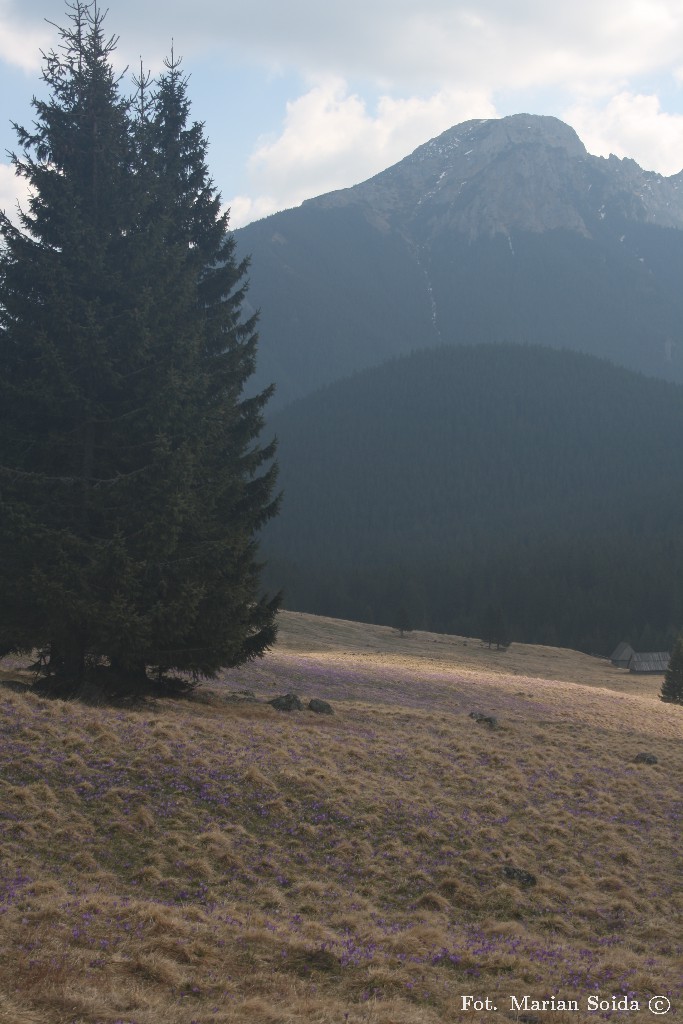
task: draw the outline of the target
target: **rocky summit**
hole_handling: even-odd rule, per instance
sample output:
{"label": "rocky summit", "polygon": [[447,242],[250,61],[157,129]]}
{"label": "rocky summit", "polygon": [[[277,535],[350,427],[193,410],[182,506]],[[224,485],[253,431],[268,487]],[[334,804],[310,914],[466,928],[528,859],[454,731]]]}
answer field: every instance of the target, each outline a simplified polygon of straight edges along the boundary
{"label": "rocky summit", "polygon": [[467,121],[426,143],[398,163],[361,184],[310,200],[300,207],[265,218],[236,232],[240,253],[252,255],[250,301],[263,310],[256,386],[275,382],[277,390],[271,409],[335,380],[413,350],[436,346],[506,342],[543,345],[586,352],[653,376],[683,383],[683,172],[669,177],[640,168],[634,160],[591,156],[573,129],[554,117],[520,114],[496,120]]}
{"label": "rocky summit", "polygon": [[590,156],[573,128],[553,117],[519,114],[500,119],[469,121],[454,127],[414,151],[409,157],[358,186],[308,201],[322,208],[358,204],[380,225],[393,226],[423,240],[443,230],[460,231],[472,240],[481,235],[509,234],[513,229],[538,232],[564,228],[588,235],[609,216],[683,229],[683,172],[671,177],[643,170],[633,160]]}

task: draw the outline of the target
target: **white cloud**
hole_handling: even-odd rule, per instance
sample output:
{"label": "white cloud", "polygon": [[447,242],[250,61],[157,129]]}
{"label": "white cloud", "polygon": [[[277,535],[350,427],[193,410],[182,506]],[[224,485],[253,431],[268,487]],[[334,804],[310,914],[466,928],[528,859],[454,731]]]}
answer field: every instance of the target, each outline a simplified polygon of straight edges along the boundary
{"label": "white cloud", "polygon": [[262,195],[249,207],[242,196],[231,201],[233,227],[278,209],[298,205],[303,199],[350,185],[371,176],[407,155],[411,150],[459,121],[469,118],[495,116],[495,109],[485,93],[442,90],[426,99],[416,98],[398,99],[383,95],[372,112],[360,96],[349,92],[347,84],[340,78],[329,77],[316,83],[302,96],[288,104],[283,131],[277,138],[262,141],[250,158],[249,165],[254,191]]}
{"label": "white cloud", "polygon": [[603,105],[579,103],[565,111],[565,119],[574,126],[589,152],[607,157],[611,152],[620,157],[631,157],[646,169],[670,175],[679,172],[683,167],[683,114],[671,114],[662,110],[658,96],[621,92]]}
{"label": "white cloud", "polygon": [[40,66],[40,50],[46,48],[53,35],[53,29],[44,23],[43,18],[26,17],[26,12],[8,0],[0,0],[0,59],[8,64],[28,72],[35,72]]}
{"label": "white cloud", "polygon": [[253,221],[267,216],[283,208],[272,196],[261,196],[254,198],[242,195],[234,196],[227,206],[229,210],[229,225],[231,229],[235,229]]}
{"label": "white cloud", "polygon": [[[219,50],[242,59],[298,69],[305,74],[331,73],[348,79],[361,76],[393,86],[435,87],[525,87],[572,79],[585,83],[606,82],[642,73],[679,61],[683,46],[683,6],[679,0],[575,0],[570,4],[555,4],[540,0],[420,0],[351,0],[342,3],[322,3],[318,0],[252,0],[248,5],[236,0],[195,0],[190,6],[183,0],[118,0],[105,23],[108,30],[120,34],[122,51],[135,66],[140,51],[148,64],[167,51],[172,35],[188,60],[200,53]],[[32,32],[43,31],[42,18],[64,22],[64,7],[59,0],[0,0],[1,21],[15,30],[20,24]]]}
{"label": "white cloud", "polygon": [[[353,0],[341,4],[307,0],[251,0],[248,5],[236,0],[163,0],[118,0],[106,19],[105,30],[121,35],[117,57],[137,68],[140,52],[147,66],[155,67],[169,48],[172,37],[189,73],[203,58],[237,76],[240,68],[285,71],[290,84],[294,76],[311,83],[304,94],[286,104],[281,131],[257,144],[242,175],[247,156],[234,150],[224,158],[239,164],[239,175],[218,171],[225,194],[236,193],[231,203],[233,227],[331,189],[348,186],[379,171],[452,124],[471,117],[495,116],[495,105],[512,112],[515,97],[523,96],[525,110],[561,115],[575,127],[591,152],[633,155],[643,166],[669,173],[682,165],[683,8],[682,0],[576,0],[561,5],[542,0]],[[42,20],[65,23],[64,0],[0,0],[0,58],[22,67],[37,67],[39,46],[56,46],[57,32]],[[203,96],[201,110],[223,125],[226,96]],[[377,92],[383,97],[377,102],[366,99]],[[653,89],[653,80],[662,88],[660,98]]]}

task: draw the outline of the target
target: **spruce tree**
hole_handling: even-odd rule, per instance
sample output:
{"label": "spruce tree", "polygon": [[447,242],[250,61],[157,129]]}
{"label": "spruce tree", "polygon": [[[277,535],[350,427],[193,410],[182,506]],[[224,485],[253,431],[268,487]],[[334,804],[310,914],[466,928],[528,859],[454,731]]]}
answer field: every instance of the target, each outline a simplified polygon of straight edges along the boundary
{"label": "spruce tree", "polygon": [[678,637],[674,645],[670,660],[661,689],[660,698],[663,702],[679,704],[683,704],[683,632]]}
{"label": "spruce tree", "polygon": [[407,632],[412,632],[413,628],[411,616],[405,604],[400,604],[393,615],[392,622],[393,628],[397,630],[402,639]]}
{"label": "spruce tree", "polygon": [[267,393],[248,399],[242,393],[255,364],[255,319],[241,320],[247,262],[237,263],[227,220],[206,168],[206,143],[201,125],[190,125],[185,82],[173,58],[152,95],[141,77],[135,106],[122,97],[110,60],[117,40],[105,37],[98,7],[78,1],[70,7],[69,26],[60,30],[61,47],[47,56],[43,76],[51,92],[48,102],[35,101],[35,130],[16,129],[24,153],[14,163],[32,187],[32,197],[17,229],[3,216],[0,280],[0,550],[4,572],[0,585],[0,651],[40,649],[48,684],[59,693],[79,692],[94,675],[145,690],[151,673],[161,683],[174,668],[205,677],[262,653],[274,639],[277,601],[260,598],[255,532],[275,512],[273,447],[258,445]]}
{"label": "spruce tree", "polygon": [[[155,200],[146,211],[148,223],[162,243],[159,259],[165,262],[170,289],[163,306],[168,328],[159,356],[175,397],[169,444],[181,442],[192,466],[194,485],[184,496],[192,501],[192,512],[177,536],[173,564],[164,566],[165,580],[192,605],[197,601],[199,613],[188,619],[182,611],[176,623],[164,608],[160,630],[165,637],[153,660],[161,668],[183,668],[211,676],[220,666],[236,664],[261,652],[273,639],[277,600],[257,600],[259,566],[256,557],[255,534],[277,509],[271,498],[275,477],[273,444],[262,448],[256,442],[263,424],[263,410],[273,388],[246,399],[242,393],[255,367],[257,338],[255,316],[242,320],[241,311],[246,291],[247,258],[237,262],[234,241],[206,164],[207,144],[201,124],[188,122],[187,82],[173,53],[157,83],[150,105],[139,101],[137,133],[141,165],[153,178]],[[180,360],[187,364],[179,374]]]}
{"label": "spruce tree", "polygon": [[494,642],[497,649],[507,646],[509,642],[505,620],[502,609],[499,605],[489,604],[486,609],[483,621],[482,639],[490,650]]}

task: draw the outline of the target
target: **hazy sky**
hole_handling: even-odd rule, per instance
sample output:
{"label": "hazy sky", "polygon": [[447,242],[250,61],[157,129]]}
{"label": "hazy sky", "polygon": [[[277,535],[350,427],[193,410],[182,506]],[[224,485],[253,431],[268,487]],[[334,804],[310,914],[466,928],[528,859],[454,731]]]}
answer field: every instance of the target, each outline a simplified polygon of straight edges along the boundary
{"label": "hazy sky", "polygon": [[[441,131],[464,120],[525,112],[555,115],[573,125],[591,153],[634,157],[644,168],[671,174],[683,169],[683,3],[679,0],[572,0],[571,5],[542,0],[351,0],[342,3],[320,0],[111,0],[105,26],[120,39],[116,58],[122,66],[158,68],[172,41],[189,75],[193,117],[206,123],[211,171],[226,204],[231,207],[233,227],[333,189],[355,184],[398,160]],[[59,0],[0,0],[0,160],[0,207],[13,207],[18,188],[4,152],[16,148],[10,122],[31,123],[31,96],[40,90],[41,51],[57,45],[57,32],[45,19],[64,25],[66,6]]]}

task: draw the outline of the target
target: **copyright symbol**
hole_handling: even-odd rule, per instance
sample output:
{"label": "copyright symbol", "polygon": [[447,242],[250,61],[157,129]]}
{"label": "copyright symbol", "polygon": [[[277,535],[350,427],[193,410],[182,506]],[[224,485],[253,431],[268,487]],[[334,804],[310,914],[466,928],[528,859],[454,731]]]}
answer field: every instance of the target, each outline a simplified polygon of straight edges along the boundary
{"label": "copyright symbol", "polygon": [[648,1006],[651,1012],[658,1015],[665,1014],[671,1009],[671,1004],[669,998],[662,996],[654,996],[649,1001]]}

